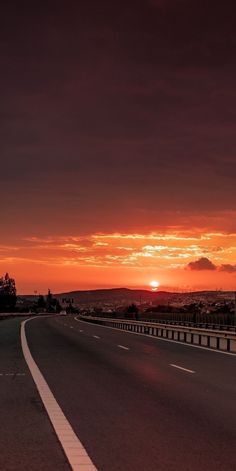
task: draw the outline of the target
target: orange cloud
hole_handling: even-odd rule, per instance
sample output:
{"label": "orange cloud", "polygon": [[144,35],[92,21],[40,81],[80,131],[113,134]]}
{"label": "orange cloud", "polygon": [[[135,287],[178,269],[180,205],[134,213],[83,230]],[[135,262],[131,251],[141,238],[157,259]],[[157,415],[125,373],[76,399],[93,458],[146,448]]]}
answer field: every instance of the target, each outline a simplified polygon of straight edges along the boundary
{"label": "orange cloud", "polygon": [[[157,278],[164,285],[173,288],[180,284],[191,283],[196,287],[200,285],[206,287],[219,284],[230,287],[234,284],[235,265],[231,262],[236,260],[236,234],[196,229],[186,231],[174,228],[159,232],[137,233],[98,233],[79,236],[75,235],[61,236],[29,237],[6,244],[0,245],[0,271],[18,272],[20,279],[32,278],[32,270],[37,281],[37,271],[44,267],[45,280],[55,280],[56,286],[63,286],[66,280],[70,280],[71,284],[84,282],[89,288],[96,272],[96,286],[101,286],[102,280],[105,285],[110,285],[112,279],[113,285],[140,286],[149,282],[149,278]],[[206,269],[211,272],[210,278],[203,275]],[[190,269],[186,273],[186,260]]]}

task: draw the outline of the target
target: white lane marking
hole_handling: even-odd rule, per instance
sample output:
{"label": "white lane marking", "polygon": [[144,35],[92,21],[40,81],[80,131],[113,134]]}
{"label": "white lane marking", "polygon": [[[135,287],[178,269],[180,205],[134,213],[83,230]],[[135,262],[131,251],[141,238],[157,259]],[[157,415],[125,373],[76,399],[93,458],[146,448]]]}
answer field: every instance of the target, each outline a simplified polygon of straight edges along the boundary
{"label": "white lane marking", "polygon": [[96,335],[93,335],[94,338],[99,339],[100,339],[100,337]]}
{"label": "white lane marking", "polygon": [[79,330],[80,333],[84,332],[82,331],[84,330]]}
{"label": "white lane marking", "polygon": [[0,373],[0,376],[25,376],[25,373]]}
{"label": "white lane marking", "polygon": [[126,350],[131,350],[129,348],[122,345],[116,345],[120,348]]}
{"label": "white lane marking", "polygon": [[188,369],[182,367],[174,364],[170,364],[170,366],[171,366],[178,369],[182,370],[189,373],[194,374],[195,372],[195,371]]}
{"label": "white lane marking", "polygon": [[190,347],[209,351],[213,353],[221,354],[236,357],[236,354],[231,352],[227,352],[219,350],[214,350],[214,349],[198,345],[195,345],[188,343],[181,342],[169,339],[154,336],[142,333],[129,331],[122,330],[118,328],[102,325],[89,323],[89,321],[85,321],[81,319],[77,319],[75,316],[74,320],[78,321],[76,322],[81,322],[87,325],[93,326],[96,325],[96,327],[104,328],[114,330],[117,332],[130,334],[133,335],[144,336],[157,341],[162,341],[167,342],[174,343],[180,346],[186,347]]}
{"label": "white lane marking", "polygon": [[25,360],[28,366],[41,398],[61,445],[73,471],[97,471],[97,470],[88,455],[85,449],[72,428],[52,393],[47,383],[32,356],[27,342],[25,328],[25,324],[34,319],[29,319],[21,323],[21,344]]}
{"label": "white lane marking", "polygon": [[72,329],[74,329],[74,327],[72,326],[69,327]]}

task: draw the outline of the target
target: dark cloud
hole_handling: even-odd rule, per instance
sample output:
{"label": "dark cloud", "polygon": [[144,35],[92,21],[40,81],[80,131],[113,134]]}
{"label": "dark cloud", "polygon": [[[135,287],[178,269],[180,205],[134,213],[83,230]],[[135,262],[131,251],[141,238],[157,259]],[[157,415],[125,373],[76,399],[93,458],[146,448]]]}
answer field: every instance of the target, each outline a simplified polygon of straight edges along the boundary
{"label": "dark cloud", "polygon": [[193,262],[190,262],[187,266],[190,270],[199,271],[205,270],[209,270],[213,271],[217,269],[217,266],[211,262],[208,258],[204,257],[203,257],[198,260]]}
{"label": "dark cloud", "polygon": [[229,273],[236,273],[236,264],[232,265],[233,264],[223,264],[219,267],[219,271],[223,271]]}
{"label": "dark cloud", "polygon": [[0,126],[1,157],[0,187],[1,215],[7,227],[12,216],[19,226],[23,221],[34,230],[43,219],[44,228],[62,220],[70,230],[95,225],[96,219],[117,228],[123,219],[125,224],[141,215],[151,213],[150,224],[156,224],[155,210],[162,211],[164,221],[166,211],[172,210],[180,215],[198,212],[235,210],[235,182],[236,67],[235,63],[236,39],[234,16],[235,3],[231,1],[175,0],[101,0],[75,1],[21,2],[1,1],[0,33],[1,95]]}
{"label": "dark cloud", "polygon": [[236,264],[222,264],[218,266],[216,265],[207,258],[203,257],[195,261],[191,262],[187,265],[187,269],[189,269],[193,271],[198,271],[207,270],[223,272],[230,273],[236,273]]}

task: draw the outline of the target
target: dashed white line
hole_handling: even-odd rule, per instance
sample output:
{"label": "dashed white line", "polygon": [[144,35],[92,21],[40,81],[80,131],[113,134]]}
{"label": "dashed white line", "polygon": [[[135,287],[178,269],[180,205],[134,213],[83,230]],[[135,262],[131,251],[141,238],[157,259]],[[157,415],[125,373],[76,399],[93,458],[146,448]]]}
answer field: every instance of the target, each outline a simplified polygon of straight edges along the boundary
{"label": "dashed white line", "polygon": [[80,333],[84,332],[82,331],[84,330],[79,330]]}
{"label": "dashed white line", "polygon": [[0,376],[25,376],[25,373],[0,373]]}
{"label": "dashed white line", "polygon": [[[180,346],[181,348],[184,347],[188,348],[189,347],[208,351],[217,354],[233,356],[235,359],[236,355],[236,354],[232,352],[229,352],[221,350],[216,350],[212,348],[207,347],[188,343],[185,343],[167,338],[160,337],[156,336],[152,336],[148,334],[137,332],[125,330],[122,330],[118,328],[104,325],[96,324],[96,328],[97,327],[104,329],[108,329],[125,334],[129,334],[148,338],[157,341],[161,341],[165,342],[174,343]],[[78,322],[82,322],[88,326],[89,322],[85,321],[82,319],[77,319],[75,316],[74,320]],[[91,327],[91,322],[90,325]]]}
{"label": "dashed white line", "polygon": [[100,339],[100,337],[96,335],[93,335],[94,338],[99,339]]}
{"label": "dashed white line", "polygon": [[52,393],[47,383],[32,356],[27,342],[25,330],[25,324],[34,319],[29,319],[21,323],[21,341],[23,353],[27,364],[42,400],[60,443],[70,464],[72,471],[77,471],[81,470],[86,471],[97,471],[97,470],[88,455],[85,449],[72,428]]}
{"label": "dashed white line", "polygon": [[124,350],[131,350],[129,348],[122,345],[117,345],[118,347]]}
{"label": "dashed white line", "polygon": [[74,327],[72,326],[69,327],[72,329],[74,329]]}
{"label": "dashed white line", "polygon": [[178,369],[182,370],[189,373],[194,374],[195,372],[195,371],[188,369],[182,367],[174,364],[170,364],[170,366],[171,366]]}

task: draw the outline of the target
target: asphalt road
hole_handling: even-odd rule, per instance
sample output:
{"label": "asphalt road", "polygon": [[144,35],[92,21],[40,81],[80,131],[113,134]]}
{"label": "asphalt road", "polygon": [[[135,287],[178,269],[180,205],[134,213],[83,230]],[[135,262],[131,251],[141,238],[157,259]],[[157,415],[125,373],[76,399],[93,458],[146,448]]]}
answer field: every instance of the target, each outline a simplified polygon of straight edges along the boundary
{"label": "asphalt road", "polygon": [[[99,471],[188,471],[236,471],[235,449],[236,437],[236,357],[138,335],[118,331],[77,321],[72,317],[61,316],[56,318],[43,318],[30,321],[26,326],[27,339],[32,355],[68,420]],[[4,421],[0,423],[2,456],[0,456],[0,469],[8,471],[68,469],[64,457],[37,393],[21,353],[19,341],[19,320],[0,322],[0,371],[24,372],[26,376],[0,377],[4,385],[0,390],[0,403],[3,407]],[[16,467],[12,466],[19,459]]]}
{"label": "asphalt road", "polygon": [[20,340],[20,319],[13,319],[0,322],[0,471],[68,471],[70,468],[59,444],[30,374],[27,366],[23,357]]}

